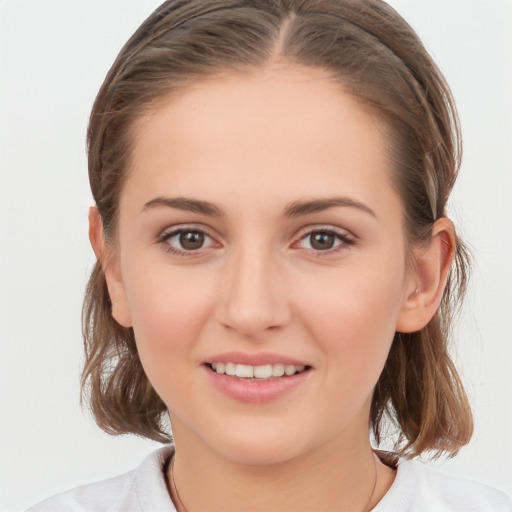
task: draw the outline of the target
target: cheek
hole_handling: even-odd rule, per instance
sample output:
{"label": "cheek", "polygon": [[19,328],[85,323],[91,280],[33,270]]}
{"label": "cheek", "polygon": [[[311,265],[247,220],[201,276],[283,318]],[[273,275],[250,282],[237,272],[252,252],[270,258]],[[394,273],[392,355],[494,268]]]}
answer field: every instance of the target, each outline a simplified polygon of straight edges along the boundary
{"label": "cheek", "polygon": [[330,364],[347,369],[351,374],[354,368],[364,368],[371,369],[371,373],[380,372],[385,361],[395,332],[396,322],[402,305],[404,266],[390,259],[387,263],[350,266],[325,276],[324,282],[306,283],[301,288],[302,317],[308,330],[327,356]]}
{"label": "cheek", "polygon": [[145,372],[154,389],[166,404],[173,404],[172,408],[187,407],[188,391],[194,384],[191,369],[197,367],[199,360],[194,349],[201,337],[205,322],[211,316],[211,299],[206,287],[200,288],[184,276],[174,273],[162,272],[161,268],[159,272],[148,272],[136,276],[128,281],[127,296],[132,316],[133,327],[139,356]]}
{"label": "cheek", "polygon": [[175,272],[161,267],[157,270],[141,271],[125,280],[127,297],[132,319],[135,336],[141,355],[148,353],[147,359],[154,359],[157,364],[159,358],[172,359],[173,355],[190,350],[194,343],[199,337],[201,329],[206,319],[211,316],[211,295],[208,291],[207,283],[199,283],[189,277],[186,273]]}

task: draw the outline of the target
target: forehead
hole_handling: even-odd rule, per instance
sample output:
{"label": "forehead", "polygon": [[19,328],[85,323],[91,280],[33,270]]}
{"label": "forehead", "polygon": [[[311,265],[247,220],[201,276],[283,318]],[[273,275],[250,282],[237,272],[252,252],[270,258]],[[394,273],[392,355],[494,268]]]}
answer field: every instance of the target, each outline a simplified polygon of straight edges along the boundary
{"label": "forehead", "polygon": [[294,200],[293,195],[307,196],[349,192],[367,200],[391,183],[384,131],[382,123],[322,70],[289,66],[285,68],[274,67],[248,74],[226,74],[195,83],[148,112],[136,122],[134,133],[134,146],[128,185],[148,195],[155,194],[190,195],[192,185],[195,192],[212,196],[219,190],[241,197],[256,190],[266,191],[267,197],[282,196],[283,200]]}

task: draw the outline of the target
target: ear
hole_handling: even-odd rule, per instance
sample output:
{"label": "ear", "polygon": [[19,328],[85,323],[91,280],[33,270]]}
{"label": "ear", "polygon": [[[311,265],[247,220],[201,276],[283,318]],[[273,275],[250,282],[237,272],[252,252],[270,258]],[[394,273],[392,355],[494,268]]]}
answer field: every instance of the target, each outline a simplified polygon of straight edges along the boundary
{"label": "ear", "polygon": [[402,308],[397,321],[396,331],[405,333],[419,331],[428,324],[439,308],[455,252],[456,240],[455,228],[450,220],[444,217],[434,222],[431,240],[427,247],[418,248],[413,250],[415,262],[415,267],[411,270],[407,280]]}
{"label": "ear", "polygon": [[101,265],[104,273],[110,298],[112,305],[112,317],[121,325],[127,328],[132,326],[132,320],[125,289],[120,269],[120,264],[119,259],[114,250],[107,242],[106,244],[101,216],[96,205],[89,208],[89,239],[94,252],[98,261]]}

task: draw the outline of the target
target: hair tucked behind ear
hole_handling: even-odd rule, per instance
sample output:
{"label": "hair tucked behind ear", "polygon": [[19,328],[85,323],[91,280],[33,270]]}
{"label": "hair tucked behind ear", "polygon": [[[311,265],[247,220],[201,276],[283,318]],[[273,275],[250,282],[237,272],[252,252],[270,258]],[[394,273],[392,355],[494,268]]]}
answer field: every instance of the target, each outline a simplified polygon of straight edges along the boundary
{"label": "hair tucked behind ear", "polygon": [[[414,31],[394,10],[381,0],[168,0],[147,19],[122,49],[99,91],[91,114],[88,136],[90,186],[101,216],[106,242],[114,247],[120,194],[129,168],[134,122],[149,109],[196,81],[226,71],[251,72],[279,62],[323,68],[347,92],[367,107],[386,127],[393,172],[392,181],[403,202],[405,232],[410,246],[428,243],[434,222],[445,214],[446,203],[456,178],[460,162],[460,137],[456,111],[448,86]],[[464,244],[457,242],[455,260],[439,312],[422,331],[408,334],[397,333],[373,398],[370,420],[377,441],[381,439],[387,417],[398,426],[397,451],[414,455],[424,452],[455,454],[472,436],[472,419],[468,401],[447,349],[453,316],[464,294],[469,264]],[[112,318],[103,271],[98,263],[92,274],[86,294],[83,315],[86,361],[82,378],[83,397],[87,396],[98,424],[111,434],[133,433],[162,441],[171,439],[165,430],[166,408],[149,383],[140,362],[132,329],[121,328]]]}

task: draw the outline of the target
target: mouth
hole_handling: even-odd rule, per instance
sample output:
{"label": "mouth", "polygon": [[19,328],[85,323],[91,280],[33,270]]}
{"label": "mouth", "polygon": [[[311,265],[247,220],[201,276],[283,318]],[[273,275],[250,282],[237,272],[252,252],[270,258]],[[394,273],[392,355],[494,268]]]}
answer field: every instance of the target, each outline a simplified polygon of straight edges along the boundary
{"label": "mouth", "polygon": [[268,381],[284,377],[289,377],[309,371],[312,367],[304,365],[280,364],[282,363],[261,365],[256,366],[231,362],[213,362],[205,364],[213,372],[246,381]]}

